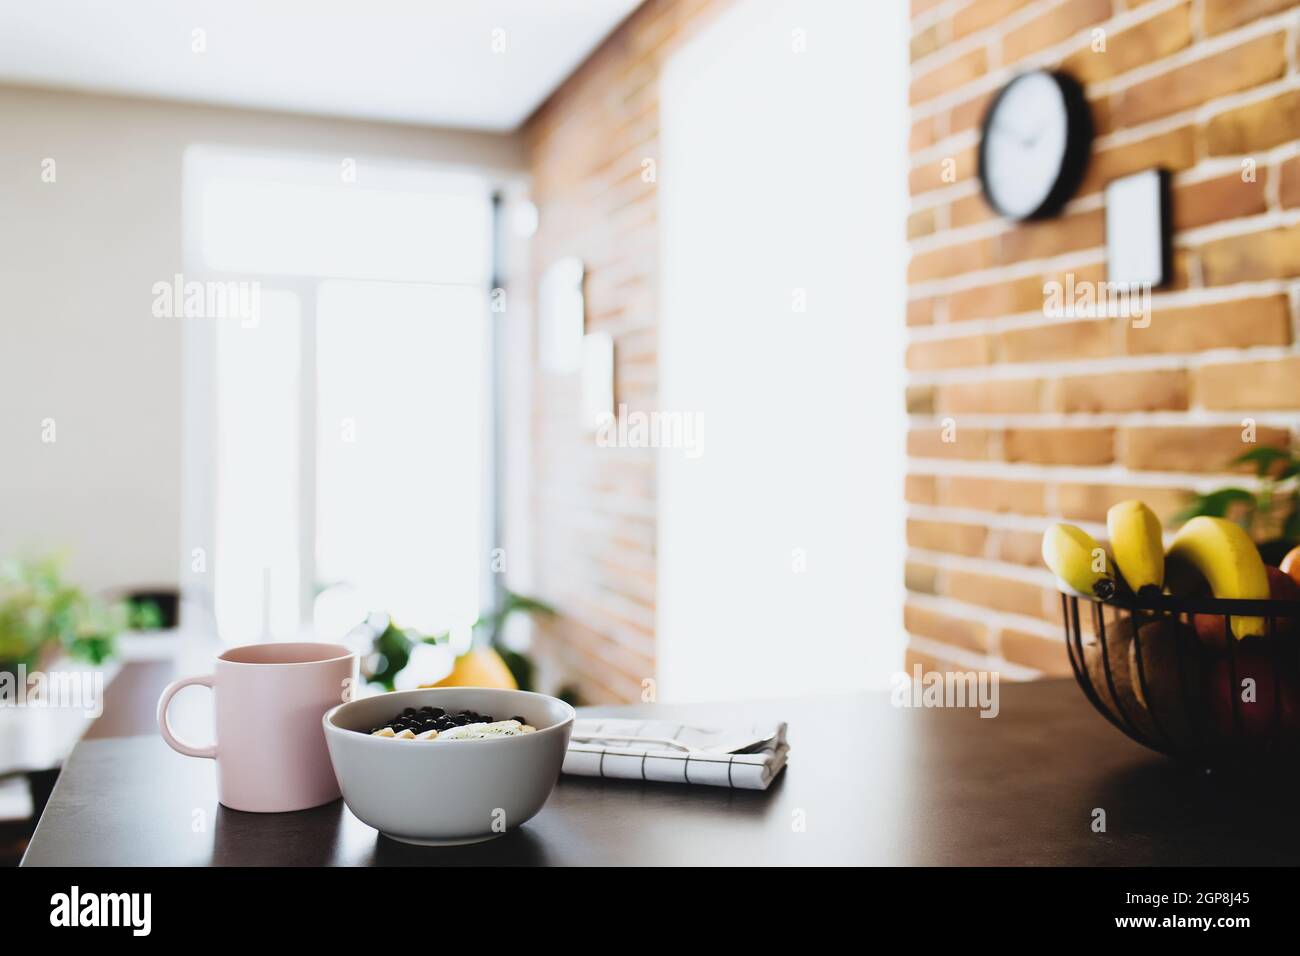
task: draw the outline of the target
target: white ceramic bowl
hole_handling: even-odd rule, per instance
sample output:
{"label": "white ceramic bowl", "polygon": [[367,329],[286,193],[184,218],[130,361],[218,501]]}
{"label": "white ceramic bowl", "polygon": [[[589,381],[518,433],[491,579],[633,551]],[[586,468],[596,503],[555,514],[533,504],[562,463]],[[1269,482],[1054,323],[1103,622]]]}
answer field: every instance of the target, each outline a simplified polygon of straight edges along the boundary
{"label": "white ceramic bowl", "polygon": [[[359,819],[397,841],[426,845],[454,845],[488,840],[527,821],[541,809],[558,779],[575,717],[574,709],[557,698],[523,691],[479,688],[433,688],[384,694],[340,704],[324,714],[323,723],[330,757],[345,803]],[[535,733],[491,739],[414,741],[370,736],[370,731],[408,708],[429,705],[453,712],[471,709],[500,719],[521,716],[538,729]]]}

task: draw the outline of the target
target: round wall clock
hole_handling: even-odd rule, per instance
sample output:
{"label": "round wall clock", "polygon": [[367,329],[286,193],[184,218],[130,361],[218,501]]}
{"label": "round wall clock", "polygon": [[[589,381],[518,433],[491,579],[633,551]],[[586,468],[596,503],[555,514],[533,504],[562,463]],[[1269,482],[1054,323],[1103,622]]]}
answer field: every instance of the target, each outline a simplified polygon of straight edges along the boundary
{"label": "round wall clock", "polygon": [[1057,214],[1078,188],[1087,165],[1093,133],[1091,114],[1081,86],[1067,74],[1040,70],[1020,74],[1007,83],[992,101],[983,119],[977,169],[985,197],[997,212],[1011,219],[1025,220],[1046,218]]}

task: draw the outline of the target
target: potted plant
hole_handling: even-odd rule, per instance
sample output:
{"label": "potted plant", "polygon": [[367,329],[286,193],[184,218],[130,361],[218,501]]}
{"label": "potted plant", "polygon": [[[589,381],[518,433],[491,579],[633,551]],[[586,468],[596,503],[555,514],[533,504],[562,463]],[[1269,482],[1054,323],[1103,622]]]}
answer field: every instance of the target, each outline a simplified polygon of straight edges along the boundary
{"label": "potted plant", "polygon": [[[470,649],[456,658],[452,671],[435,686],[495,686],[533,690],[534,664],[527,655],[508,648],[502,638],[505,622],[516,613],[554,615],[554,610],[543,602],[507,591],[500,608],[479,619],[473,627],[474,636]],[[367,680],[392,691],[396,675],[407,666],[413,650],[420,644],[448,645],[450,634],[425,635],[415,629],[399,627],[388,615],[375,615],[361,626],[373,634],[370,654],[365,657],[363,668]]]}
{"label": "potted plant", "polygon": [[0,565],[0,671],[16,673],[20,666],[35,670],[51,657],[61,652],[97,665],[112,655],[115,637],[127,624],[128,612],[125,605],[104,603],[91,598],[64,580],[59,559],[47,557],[34,560],[9,560]]}
{"label": "potted plant", "polygon": [[1174,517],[1174,521],[1181,523],[1200,515],[1227,518],[1240,524],[1257,543],[1266,564],[1276,565],[1300,540],[1300,456],[1287,449],[1265,446],[1254,449],[1234,459],[1232,465],[1251,464],[1259,481],[1257,491],[1230,485],[1195,497],[1188,507]]}

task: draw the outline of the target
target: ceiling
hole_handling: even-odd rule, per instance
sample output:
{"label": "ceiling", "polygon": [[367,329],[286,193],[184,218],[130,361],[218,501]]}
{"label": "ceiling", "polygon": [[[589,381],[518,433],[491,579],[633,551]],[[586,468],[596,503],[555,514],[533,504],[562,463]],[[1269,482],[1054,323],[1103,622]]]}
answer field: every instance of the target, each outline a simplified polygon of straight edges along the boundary
{"label": "ceiling", "polygon": [[[642,0],[244,0],[8,0],[0,6],[0,82],[385,121],[503,131],[515,129]],[[202,30],[207,50],[196,53],[195,30]],[[504,40],[504,51],[494,51],[494,40]]]}

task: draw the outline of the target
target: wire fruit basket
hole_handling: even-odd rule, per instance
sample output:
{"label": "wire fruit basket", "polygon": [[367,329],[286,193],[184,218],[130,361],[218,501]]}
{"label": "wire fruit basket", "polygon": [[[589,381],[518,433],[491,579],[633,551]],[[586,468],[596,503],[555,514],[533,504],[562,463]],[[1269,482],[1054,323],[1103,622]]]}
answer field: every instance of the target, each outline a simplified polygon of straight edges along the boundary
{"label": "wire fruit basket", "polygon": [[[1207,765],[1243,762],[1260,764],[1300,755],[1300,600],[1240,600],[1123,593],[1103,601],[1061,593],[1067,648],[1074,677],[1094,707],[1128,737],[1157,752]],[[1240,638],[1233,635],[1234,618],[1263,618],[1264,634]]]}

